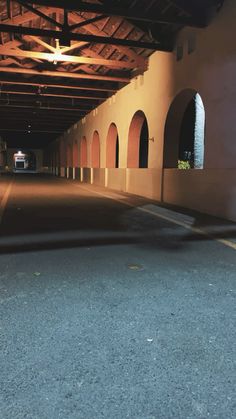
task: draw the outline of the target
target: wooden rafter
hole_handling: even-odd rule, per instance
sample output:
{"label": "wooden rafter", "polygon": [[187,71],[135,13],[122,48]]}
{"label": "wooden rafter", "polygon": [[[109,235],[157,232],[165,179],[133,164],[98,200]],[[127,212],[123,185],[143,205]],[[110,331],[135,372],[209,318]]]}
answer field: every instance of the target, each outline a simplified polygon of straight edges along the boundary
{"label": "wooden rafter", "polygon": [[[36,19],[38,19],[38,17],[36,14],[29,11],[27,11],[22,14],[17,15],[7,19],[2,20],[1,23],[17,25],[22,25],[31,21],[33,21]],[[52,9],[48,7],[41,7],[37,10],[39,10],[46,15],[47,14],[52,13]]]}
{"label": "wooden rafter", "polygon": [[172,51],[172,46],[164,45],[159,42],[136,41],[134,40],[95,35],[78,33],[69,32],[65,34],[63,31],[58,31],[54,30],[44,29],[29,27],[12,25],[4,24],[0,24],[0,31],[2,32],[19,34],[24,35],[30,35],[58,39],[63,43],[65,35],[68,41],[74,40],[79,41],[83,41],[93,43],[118,45],[136,48],[155,50],[164,51]]}
{"label": "wooden rafter", "polygon": [[[26,125],[31,124],[29,125],[35,124],[41,121],[45,123],[50,123],[55,124],[56,121],[60,125],[67,124],[73,124],[74,120],[73,118],[69,118],[62,115],[58,119],[58,113],[55,113],[55,116],[51,111],[49,114],[47,119],[45,114],[37,115],[33,115],[32,112],[21,111],[20,115],[15,112],[14,114],[11,108],[11,119],[9,116],[9,109],[8,112],[8,116],[6,113],[2,115],[2,111],[1,113],[0,120],[5,121],[11,122],[12,125],[12,117],[14,117],[14,121],[24,121],[25,126]],[[17,112],[19,113],[18,109]],[[60,122],[57,121],[60,120]]]}
{"label": "wooden rafter", "polygon": [[79,49],[84,47],[85,46],[89,44],[88,42],[72,42],[71,45],[66,47],[60,48],[61,53],[65,53],[75,49]]}
{"label": "wooden rafter", "polygon": [[54,53],[53,54],[49,53],[22,50],[20,49],[12,49],[4,46],[0,46],[0,55],[19,57],[34,59],[38,59],[47,61],[51,62],[55,61],[56,62],[65,62],[94,65],[98,65],[111,67],[125,69],[133,69],[138,66],[136,63],[124,62],[126,61],[111,60],[99,58],[93,58],[81,56],[75,56],[62,54],[60,50],[52,49]]}
{"label": "wooden rafter", "polygon": [[[46,120],[52,120],[56,121],[59,117],[61,121],[65,121],[67,123],[73,123],[75,117],[79,116],[84,114],[85,113],[78,112],[70,114],[71,113],[66,113],[63,111],[58,110],[54,111],[55,110],[50,110],[34,109],[30,108],[22,109],[19,113],[19,107],[14,108],[14,105],[11,105],[11,109],[10,114],[15,118],[23,118],[26,122],[30,119],[35,121],[39,119]],[[1,109],[1,117],[5,118],[9,117],[9,111],[8,107],[2,107],[2,105],[0,105]]]}
{"label": "wooden rafter", "polygon": [[[40,120],[31,118],[26,120],[20,119],[20,117],[15,116],[14,119],[15,123],[16,121],[18,126],[19,126],[31,128],[38,126],[46,126],[55,125],[55,121],[51,120],[47,120],[42,118]],[[4,120],[0,115],[0,120],[1,124],[5,122],[5,126],[6,125],[9,123],[13,124],[12,123],[12,119],[10,117],[8,118],[5,117]],[[68,122],[67,121],[59,120],[61,121],[57,121],[58,128],[63,127],[66,125],[68,125]]]}
{"label": "wooden rafter", "polygon": [[37,16],[38,16],[43,19],[49,22],[55,26],[60,28],[61,29],[63,28],[63,24],[62,24],[56,20],[52,18],[47,14],[42,11],[43,10],[37,9],[33,7],[29,4],[28,4],[26,0],[26,2],[19,0],[16,1],[22,6],[27,9],[31,12]]}
{"label": "wooden rafter", "polygon": [[[55,121],[44,121],[40,120],[36,121],[36,120],[24,121],[15,118],[14,120],[15,120],[14,128],[21,128],[26,130],[30,129],[31,131],[38,128],[43,127],[43,128],[50,127],[55,128]],[[10,119],[4,119],[4,120],[0,118],[1,127],[4,131],[4,128],[9,127],[10,129],[12,122]],[[68,126],[67,122],[61,122],[57,124],[57,129],[65,130]],[[27,127],[27,126],[30,121],[30,127]]]}
{"label": "wooden rafter", "polygon": [[38,76],[54,77],[73,78],[73,79],[96,80],[105,81],[129,83],[131,78],[123,77],[108,76],[81,74],[77,73],[73,73],[58,71],[40,71],[32,69],[23,69],[8,67],[1,67],[0,69],[0,73],[5,73],[26,74]]}
{"label": "wooden rafter", "polygon": [[[50,93],[40,92],[40,97],[48,97],[63,98],[78,99],[82,99],[87,101],[91,101],[89,100],[96,102],[107,99],[104,97],[93,96],[83,95],[74,95],[54,93]],[[16,95],[21,95],[34,96],[38,94],[37,92],[21,91],[9,90],[3,89],[2,88],[1,93]]]}
{"label": "wooden rafter", "polygon": [[[118,50],[125,55],[131,60],[135,60],[141,66],[145,66],[145,61],[146,61],[143,57],[138,55],[135,51],[125,46],[117,45],[113,48],[119,49]],[[103,34],[101,35],[107,36],[107,33],[103,30],[98,29],[95,25],[91,24],[86,25],[86,30],[91,34],[97,36]],[[76,13],[71,13],[70,16],[70,21],[76,23],[84,22],[87,20],[80,16]]]}
{"label": "wooden rafter", "polygon": [[[47,119],[41,118],[43,117],[37,118],[32,118],[32,116],[29,116],[22,118],[22,116],[17,117],[17,115],[14,115],[14,121],[18,123],[16,124],[26,128],[29,124],[31,126],[27,128],[35,128],[39,126],[54,126],[55,128],[55,122],[57,122],[57,127],[59,128],[63,128],[67,127],[75,121],[62,120],[60,117],[60,122],[57,121],[53,118]],[[4,126],[11,126],[12,124],[12,118],[8,118],[7,119],[6,114],[4,118],[0,117],[0,120],[1,126],[3,122],[5,122]],[[58,117],[57,115],[57,119],[59,119]]]}
{"label": "wooden rafter", "polygon": [[[34,109],[38,109],[48,111],[65,111],[77,113],[80,113],[80,117],[81,115],[82,114],[87,113],[87,110],[82,109],[78,108],[61,107],[47,106],[41,106],[40,108],[36,108],[36,106]],[[10,107],[16,108],[20,108],[29,109],[33,110],[33,106],[18,104],[9,104],[7,105],[5,104],[0,106],[1,109],[1,106],[4,106],[4,108],[12,108]]]}
{"label": "wooden rafter", "polygon": [[49,88],[62,89],[77,91],[75,90],[83,90],[95,92],[102,92],[102,91],[106,92],[115,93],[117,89],[108,86],[106,87],[87,86],[83,85],[84,86],[72,85],[53,84],[45,81],[43,83],[24,81],[25,80],[20,81],[16,80],[15,81],[2,79],[0,77],[0,85],[11,85],[30,86],[34,86],[43,88],[45,87]]}
{"label": "wooden rafter", "polygon": [[7,59],[2,59],[0,62],[0,67],[2,66],[13,65],[11,64],[18,66],[16,67],[25,68],[25,64],[19,61],[14,59],[15,58],[5,58]]}
{"label": "wooden rafter", "polygon": [[[41,129],[39,130],[34,130],[34,133],[39,133],[56,134],[61,134],[62,131],[56,130],[45,130]],[[12,128],[1,128],[0,126],[0,132],[8,132],[6,131],[13,132],[26,132],[26,130],[24,129],[15,129],[11,127]]]}
{"label": "wooden rafter", "polygon": [[41,45],[44,48],[49,50],[54,53],[56,52],[56,48],[45,42],[40,38],[35,36],[26,35],[25,38],[25,39],[33,41],[37,44]]}
{"label": "wooden rafter", "polygon": [[131,20],[143,22],[159,23],[166,24],[175,24],[191,26],[198,27],[204,27],[205,23],[195,18],[187,16],[177,16],[173,17],[160,14],[148,14],[143,12],[143,10],[117,7],[107,4],[109,3],[104,4],[90,3],[82,1],[72,0],[67,0],[66,2],[63,0],[27,0],[29,4],[32,3],[44,6],[55,7],[63,9],[66,7],[69,11],[89,12],[98,14],[102,14],[108,16],[116,16]]}
{"label": "wooden rafter", "polygon": [[107,17],[103,15],[99,15],[89,19],[87,19],[82,22],[77,23],[72,25],[70,25],[70,30],[74,30],[83,27],[83,28],[88,25],[102,20],[107,19]]}
{"label": "wooden rafter", "polygon": [[[70,13],[69,20],[70,24],[77,25],[86,25],[86,30],[92,34],[97,35],[101,34],[105,36],[107,35],[100,27],[99,31],[98,28],[87,20],[80,16],[76,13]],[[119,50],[122,54],[126,55],[130,60],[135,60],[141,66],[145,67],[145,60],[142,56],[137,55],[135,51],[128,48],[129,47],[119,45],[114,48]],[[4,20],[4,23],[13,24],[17,24],[21,25],[38,17],[30,12],[26,12],[21,16],[17,16],[10,20],[11,19]],[[56,13],[58,21],[60,17],[62,12],[59,8],[52,9],[45,7],[41,7],[37,9],[42,13],[46,14],[52,14],[52,12]],[[71,49],[80,48],[89,43],[90,42],[76,42],[69,47],[66,47],[61,50],[62,53],[67,52],[71,50]],[[106,18],[105,22],[108,20]]]}

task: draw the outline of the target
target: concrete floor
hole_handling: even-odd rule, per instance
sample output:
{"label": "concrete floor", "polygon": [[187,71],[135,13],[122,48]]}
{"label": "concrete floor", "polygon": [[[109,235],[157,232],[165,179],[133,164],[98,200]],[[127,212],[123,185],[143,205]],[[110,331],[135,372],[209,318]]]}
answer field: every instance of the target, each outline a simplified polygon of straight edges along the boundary
{"label": "concrete floor", "polygon": [[[16,175],[0,179],[0,193],[3,197],[0,210],[0,365],[0,419],[101,419],[123,419],[214,418],[227,419],[236,417],[235,391],[235,333],[236,225],[190,212],[176,212],[172,209],[164,209],[147,200],[65,180],[36,175]],[[210,232],[210,237],[191,228]],[[11,190],[6,187],[13,181]]]}

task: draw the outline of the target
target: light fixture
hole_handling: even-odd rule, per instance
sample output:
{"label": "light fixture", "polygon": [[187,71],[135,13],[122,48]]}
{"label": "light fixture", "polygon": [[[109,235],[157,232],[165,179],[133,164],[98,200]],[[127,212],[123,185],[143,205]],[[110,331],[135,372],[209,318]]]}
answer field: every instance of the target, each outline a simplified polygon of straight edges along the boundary
{"label": "light fixture", "polygon": [[51,53],[50,56],[48,60],[48,61],[54,63],[52,64],[56,65],[59,59],[60,61],[62,57],[62,54],[60,50],[60,48],[59,39],[56,39],[56,46],[55,51],[52,55]]}

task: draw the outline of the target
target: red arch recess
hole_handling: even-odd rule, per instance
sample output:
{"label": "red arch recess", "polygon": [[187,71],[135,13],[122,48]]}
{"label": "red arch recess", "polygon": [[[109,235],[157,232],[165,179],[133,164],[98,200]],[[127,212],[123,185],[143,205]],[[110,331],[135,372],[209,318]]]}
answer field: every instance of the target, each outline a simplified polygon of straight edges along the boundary
{"label": "red arch recess", "polygon": [[139,166],[139,154],[140,136],[143,124],[146,118],[145,114],[141,111],[137,111],[134,115],[131,122],[129,130],[128,139],[128,146],[127,167],[130,168],[138,168]]}
{"label": "red arch recess", "polygon": [[100,142],[99,135],[97,131],[95,131],[93,135],[92,145],[91,154],[91,167],[95,168],[99,168],[100,166]]}

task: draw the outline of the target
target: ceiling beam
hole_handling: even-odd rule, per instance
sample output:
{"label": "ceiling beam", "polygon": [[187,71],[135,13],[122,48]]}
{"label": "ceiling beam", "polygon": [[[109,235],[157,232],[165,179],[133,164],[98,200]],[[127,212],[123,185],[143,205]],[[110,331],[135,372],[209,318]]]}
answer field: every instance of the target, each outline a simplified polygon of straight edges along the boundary
{"label": "ceiling beam", "polygon": [[64,123],[64,125],[58,126],[54,122],[54,126],[53,124],[38,124],[38,122],[32,122],[32,124],[30,119],[30,126],[20,124],[16,121],[13,126],[10,122],[10,121],[7,123],[2,125],[2,121],[1,124],[1,128],[3,129],[7,127],[10,129],[11,128],[15,129],[20,128],[21,128],[26,131],[34,131],[40,128],[48,128],[50,127],[52,129],[65,131],[72,127],[74,124],[75,126],[75,122],[71,123]]}
{"label": "ceiling beam", "polygon": [[114,77],[105,75],[103,76],[99,75],[95,75],[64,72],[60,71],[42,71],[31,69],[26,68],[24,69],[9,67],[0,67],[0,73],[8,73],[36,75],[39,76],[54,77],[58,77],[78,79],[97,80],[100,81],[110,81],[115,82],[128,83],[130,82],[130,78],[124,77]]}
{"label": "ceiling beam", "polygon": [[[60,134],[64,131],[49,130],[45,130],[41,129],[43,130],[34,130],[33,134],[34,133],[49,133],[56,134]],[[26,132],[26,130],[20,129],[5,128],[1,128],[0,126],[0,132],[7,132],[5,131],[12,132]]]}
{"label": "ceiling beam", "polygon": [[104,5],[100,4],[88,3],[83,1],[75,0],[55,0],[26,0],[30,3],[36,4],[44,6],[53,7],[64,9],[65,8],[70,11],[87,12],[106,15],[107,16],[118,16],[130,20],[147,22],[167,24],[177,24],[196,27],[204,27],[205,23],[200,20],[189,17],[181,16],[172,17],[159,14],[145,14],[142,10],[135,8],[130,9],[128,8],[122,8],[111,6],[107,3]]}
{"label": "ceiling beam", "polygon": [[16,115],[12,118],[6,116],[6,114],[4,118],[2,116],[0,119],[0,123],[7,123],[9,122],[11,127],[13,126],[12,122],[14,119],[14,124],[15,126],[15,122],[22,122],[23,117],[24,119],[24,127],[29,128],[31,128],[37,126],[37,124],[43,124],[54,125],[54,127],[65,126],[71,126],[77,122],[74,118],[74,120],[64,120],[59,124],[57,120],[55,119],[49,118],[51,119],[46,119],[42,118],[42,119],[30,117],[31,116],[26,117],[24,116],[20,113],[18,116]]}
{"label": "ceiling beam", "polygon": [[76,99],[91,100],[95,102],[108,99],[105,97],[92,96],[82,95],[69,95],[65,94],[49,93],[42,92],[38,93],[37,91],[35,92],[21,91],[1,89],[1,94],[8,94],[21,95],[25,95],[41,97],[50,97],[65,98]]}
{"label": "ceiling beam", "polygon": [[107,17],[103,15],[98,15],[100,16],[96,16],[90,19],[87,19],[82,22],[80,22],[76,24],[70,25],[70,30],[79,29],[79,28],[84,27],[88,25],[96,22],[107,18]]}
{"label": "ceiling beam", "polygon": [[[128,57],[131,61],[134,60],[140,64],[140,66],[144,65],[145,61],[145,58],[140,55],[139,55],[132,49],[127,47],[127,46],[115,45],[117,46],[113,46],[115,52],[116,49],[122,54]],[[88,24],[86,27],[86,31],[87,31],[93,35],[97,35],[98,36],[102,35],[107,36],[107,33],[103,30],[92,24]],[[70,14],[70,22],[71,22],[75,23],[73,24],[86,22],[86,19],[74,12]],[[114,35],[113,33],[112,36]]]}
{"label": "ceiling beam", "polygon": [[8,18],[11,18],[12,16],[12,9],[11,5],[10,0],[8,0],[6,1],[7,5],[6,3],[7,7],[7,12]]}
{"label": "ceiling beam", "polygon": [[[44,107],[38,108],[30,106],[13,104],[7,106],[0,103],[0,107],[1,111],[15,112],[28,112],[32,115],[37,115],[41,116],[41,115],[45,116],[52,115],[56,117],[61,117],[61,116],[66,118],[68,117],[73,119],[74,118],[78,118],[86,113],[85,111],[79,111],[75,109],[70,111],[70,113],[68,114],[64,112],[65,108],[52,108]],[[11,110],[9,111],[9,107]],[[18,110],[21,109],[21,111]]]}
{"label": "ceiling beam", "polygon": [[26,82],[25,79],[21,81],[17,80],[16,81],[12,80],[7,80],[3,79],[2,80],[0,76],[0,86],[7,85],[31,86],[39,87],[44,88],[44,87],[58,89],[79,90],[83,90],[90,91],[103,92],[114,93],[118,90],[117,89],[109,87],[99,87],[87,86],[69,85],[53,84],[45,82],[44,83],[32,82]]}
{"label": "ceiling beam", "polygon": [[[10,18],[0,21],[3,22],[6,24],[23,25],[21,24],[27,23],[38,18],[36,14],[32,12],[28,11],[21,14],[19,14]],[[51,11],[52,14],[52,10],[48,7],[41,7],[36,10],[39,10],[43,13],[48,15]]]}
{"label": "ceiling beam", "polygon": [[80,48],[85,47],[83,46],[90,44],[87,42],[72,42],[71,45],[66,47],[60,48],[61,53],[63,53],[71,51],[71,50]]}
{"label": "ceiling beam", "polygon": [[68,40],[83,41],[91,43],[105,44],[126,46],[136,48],[155,50],[164,51],[172,51],[173,48],[169,45],[164,45],[159,42],[152,42],[129,40],[130,39],[115,38],[107,36],[103,36],[77,33],[52,30],[12,25],[4,24],[0,24],[0,32],[14,33],[16,34],[27,35],[40,36],[49,38],[58,39],[63,43],[65,36]]}
{"label": "ceiling beam", "polygon": [[[1,109],[1,117],[8,117],[9,115],[13,115],[13,117],[17,117],[26,116],[26,118],[32,118],[36,120],[40,118],[47,120],[48,119],[52,120],[51,119],[56,121],[58,117],[58,112],[48,112],[44,110],[38,109],[39,110],[33,109],[22,109],[20,112],[17,107],[16,109],[12,108],[11,110],[7,109]],[[67,122],[71,122],[72,124],[78,114],[78,112],[76,115],[72,114],[71,115],[66,113],[66,115],[62,110],[61,114],[62,114],[61,120]]]}
{"label": "ceiling beam", "polygon": [[65,124],[62,126],[56,126],[56,124],[41,124],[39,123],[35,124],[35,127],[32,123],[32,126],[28,128],[28,127],[21,124],[17,122],[15,122],[13,128],[12,125],[10,122],[5,124],[1,122],[1,128],[2,130],[6,130],[6,128],[10,130],[15,129],[19,130],[20,129],[26,131],[24,132],[28,132],[30,131],[32,133],[39,129],[48,129],[59,130],[63,132],[71,127],[69,126],[71,125]]}
{"label": "ceiling beam", "polygon": [[2,107],[7,108],[11,108],[11,107],[15,108],[19,108],[30,109],[33,111],[41,110],[50,111],[65,111],[81,113],[85,114],[91,111],[90,109],[88,110],[81,109],[77,108],[53,107],[47,106],[35,107],[35,105],[30,106],[14,104],[10,105],[12,104],[6,105],[7,104],[1,105],[0,103],[0,108]]}
{"label": "ceiling beam", "polygon": [[50,53],[33,51],[29,51],[18,49],[14,49],[3,46],[0,46],[0,55],[7,56],[28,58],[31,59],[37,59],[52,62],[63,62],[84,64],[105,66],[117,68],[122,69],[133,69],[137,68],[137,64],[123,61],[116,60],[112,60],[100,58],[95,58],[80,56],[75,56],[71,55],[61,54],[61,52],[54,49],[54,53]]}
{"label": "ceiling beam", "polygon": [[29,4],[26,2],[19,0],[16,1],[22,6],[27,9],[31,12],[54,25],[55,26],[60,28],[61,29],[63,28],[63,24],[62,24],[54,19],[53,19],[49,16],[38,9],[37,9],[33,7]]}
{"label": "ceiling beam", "polygon": [[[19,109],[11,109],[10,115],[12,115],[11,120],[11,124],[12,126],[12,121],[16,119],[14,118],[24,119],[25,122],[26,120],[26,124],[37,123],[42,120],[43,121],[50,121],[56,125],[58,121],[58,117],[63,121],[61,122],[70,126],[74,124],[78,121],[81,116],[77,115],[72,118],[68,116],[64,113],[61,113],[61,115],[58,115],[58,112],[51,113],[47,114],[46,113],[42,114],[39,115],[30,113],[28,110],[23,110],[19,111]],[[2,114],[2,119],[4,118],[4,119],[8,120],[9,116],[9,110],[8,113]],[[2,109],[1,112],[2,113]]]}
{"label": "ceiling beam", "polygon": [[39,38],[35,36],[26,35],[24,38],[27,40],[32,41],[38,44],[46,49],[47,49],[54,53],[56,52],[56,48],[45,42],[40,38]]}
{"label": "ceiling beam", "polygon": [[53,101],[48,102],[47,98],[36,98],[36,101],[30,97],[24,96],[23,98],[15,97],[8,98],[0,97],[0,103],[4,103],[6,107],[9,105],[25,105],[29,106],[33,109],[41,108],[50,110],[51,109],[60,109],[62,108],[68,111],[74,111],[91,112],[96,106],[96,104],[94,104],[76,103],[70,100],[69,102],[55,101],[55,97]]}
{"label": "ceiling beam", "polygon": [[0,118],[1,127],[2,126],[7,126],[9,123],[9,127],[17,128],[15,127],[20,126],[23,128],[31,130],[38,127],[39,126],[52,126],[57,129],[70,126],[70,123],[66,122],[66,121],[59,123],[55,121],[45,120],[33,120],[31,119],[27,121],[23,121],[19,119],[14,118],[14,124],[12,124],[12,119],[4,119]]}

